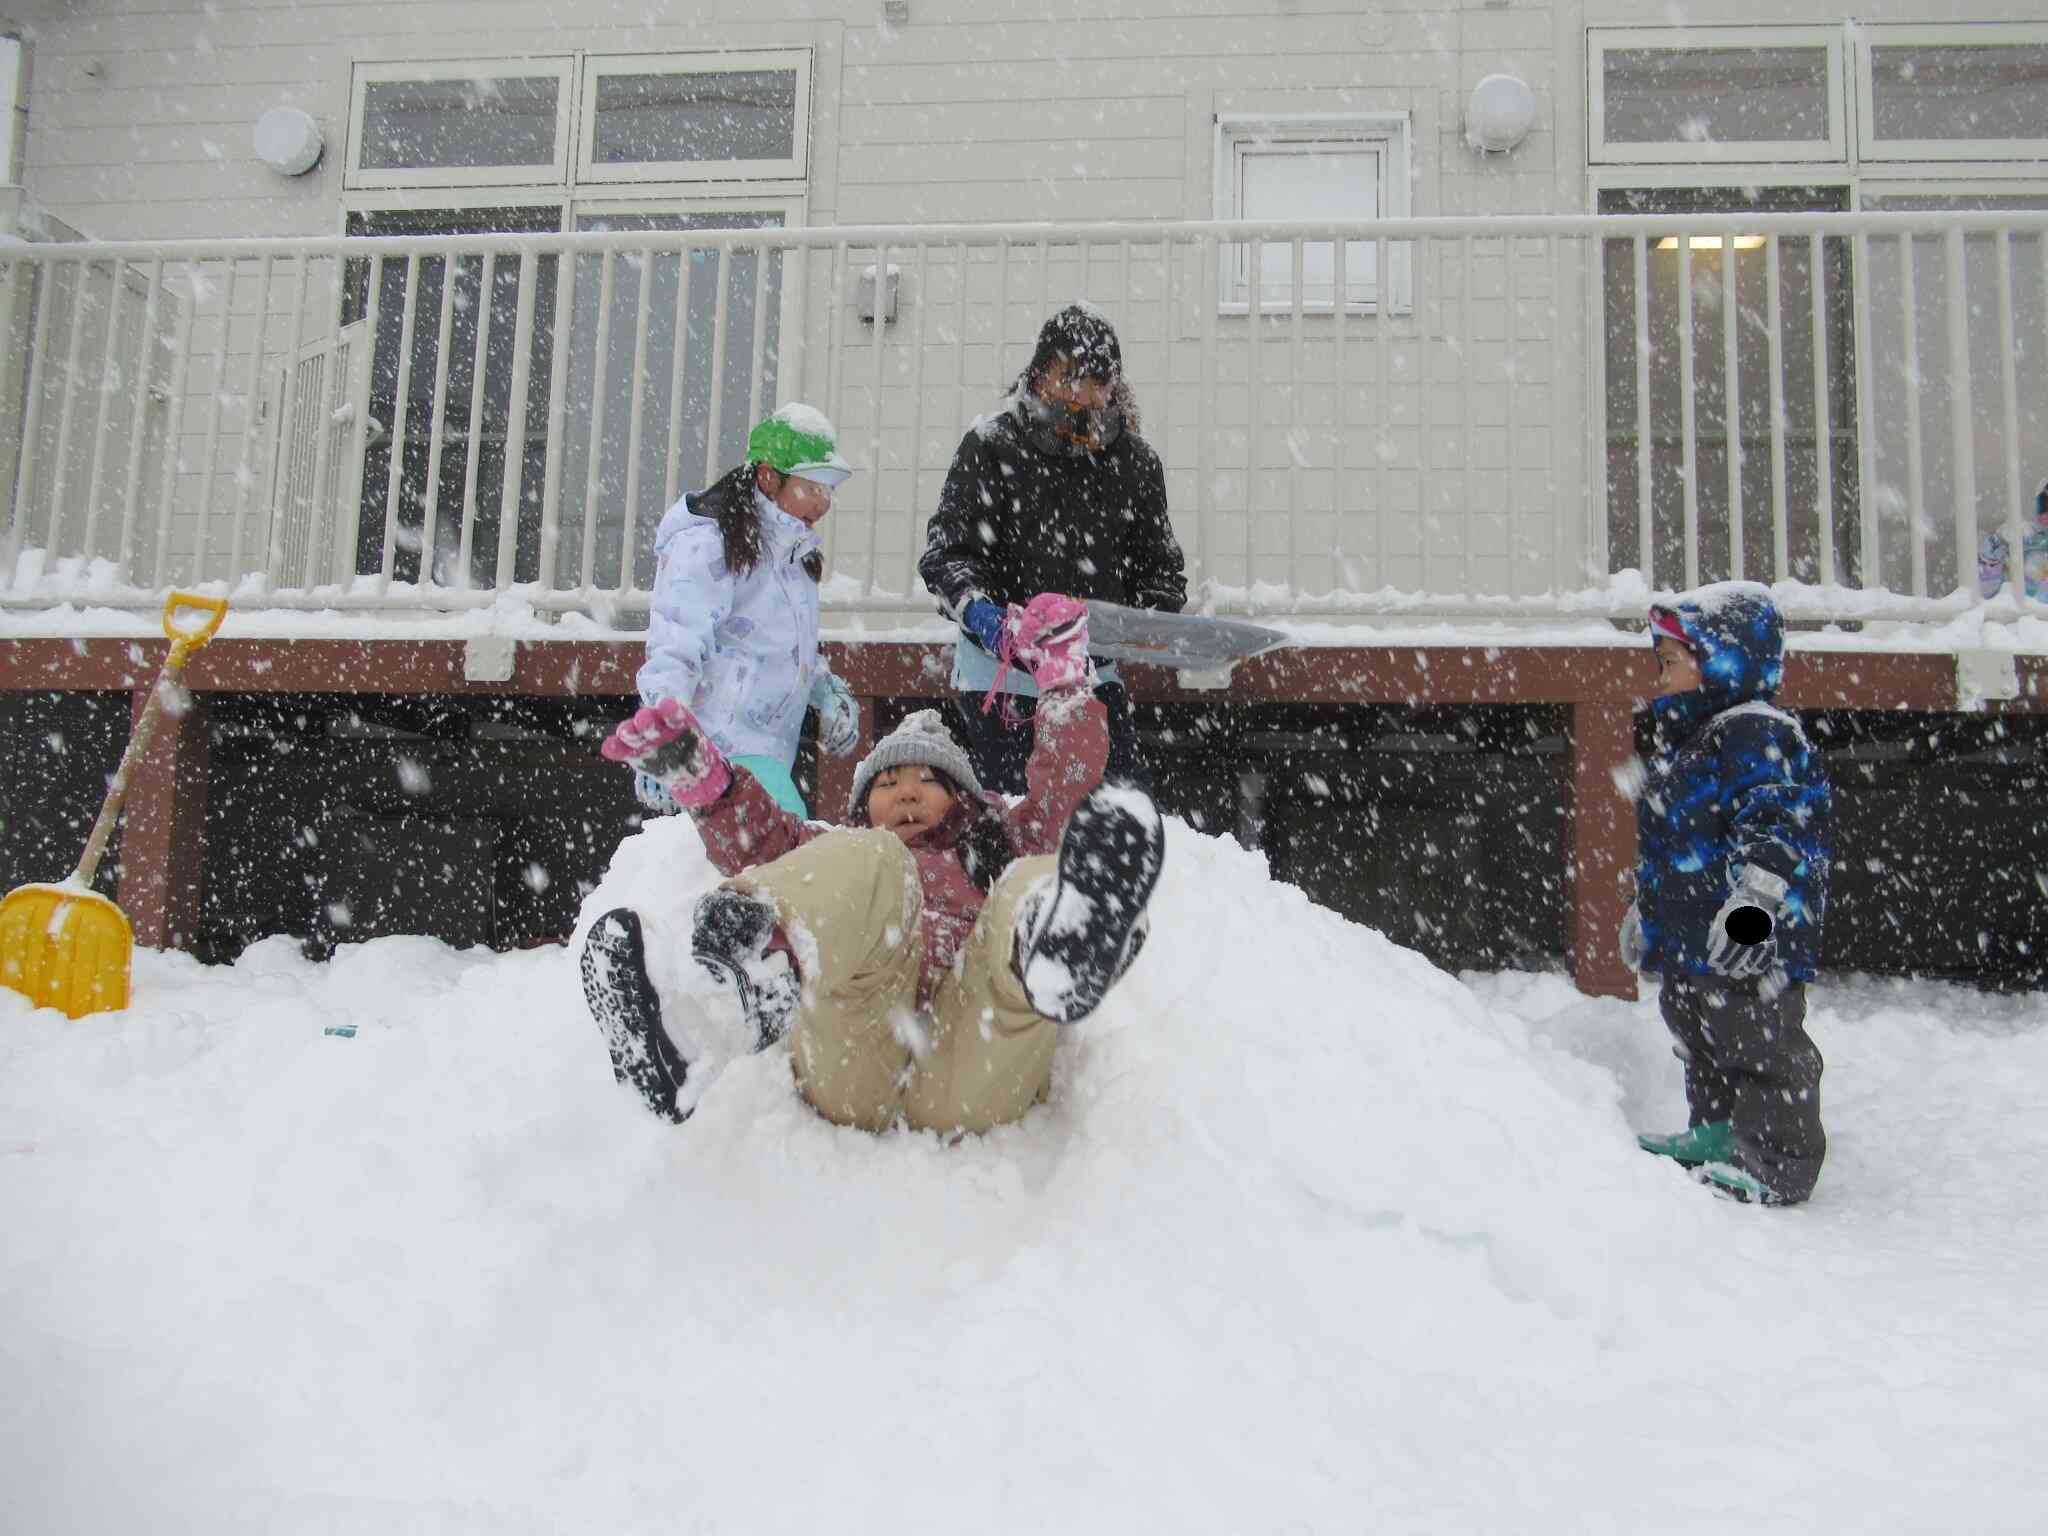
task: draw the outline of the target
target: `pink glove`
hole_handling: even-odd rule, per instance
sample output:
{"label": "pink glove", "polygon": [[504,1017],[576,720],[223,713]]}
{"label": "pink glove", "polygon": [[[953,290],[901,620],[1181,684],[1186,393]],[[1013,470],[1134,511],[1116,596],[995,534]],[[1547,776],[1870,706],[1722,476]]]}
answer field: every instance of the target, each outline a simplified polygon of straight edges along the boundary
{"label": "pink glove", "polygon": [[1048,592],[1038,595],[1022,608],[1012,610],[1005,628],[1014,659],[1031,669],[1033,680],[1042,691],[1086,683],[1090,669],[1088,650],[1088,616],[1085,604],[1067,595]]}
{"label": "pink glove", "polygon": [[655,705],[641,708],[614,730],[600,746],[600,753],[610,761],[627,764],[661,782],[678,805],[694,810],[709,806],[725,793],[731,782],[731,766],[686,706],[673,699],[663,699]]}

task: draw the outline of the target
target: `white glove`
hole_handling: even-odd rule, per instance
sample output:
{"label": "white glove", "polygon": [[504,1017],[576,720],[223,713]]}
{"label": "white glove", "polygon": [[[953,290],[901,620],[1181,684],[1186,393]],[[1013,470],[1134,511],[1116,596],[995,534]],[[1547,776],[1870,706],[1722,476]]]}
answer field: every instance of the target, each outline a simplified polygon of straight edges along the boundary
{"label": "white glove", "polygon": [[1727,900],[1715,916],[1709,938],[1707,960],[1712,969],[1735,980],[1762,976],[1775,966],[1777,958],[1776,930],[1788,889],[1787,881],[1771,872],[1753,865],[1742,865],[1731,872],[1733,888]]}
{"label": "white glove", "polygon": [[860,721],[858,703],[848,686],[821,662],[809,695],[809,704],[818,714],[818,742],[823,751],[835,756],[846,756],[859,746]]}
{"label": "white glove", "polygon": [[1618,941],[1620,956],[1625,966],[1634,972],[1641,973],[1646,953],[1646,941],[1638,902],[1631,901],[1619,928]]}

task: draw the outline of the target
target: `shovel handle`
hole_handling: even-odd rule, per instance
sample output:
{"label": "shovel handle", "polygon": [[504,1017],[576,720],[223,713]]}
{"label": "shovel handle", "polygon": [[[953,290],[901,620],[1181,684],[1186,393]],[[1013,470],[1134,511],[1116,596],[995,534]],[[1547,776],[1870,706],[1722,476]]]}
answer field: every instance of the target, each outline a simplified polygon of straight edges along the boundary
{"label": "shovel handle", "polygon": [[133,768],[147,750],[163,706],[165,693],[193,651],[205,645],[219,628],[227,609],[227,601],[174,590],[166,600],[162,621],[165,634],[173,641],[136,721],[71,882],[89,886],[109,844]]}
{"label": "shovel handle", "polygon": [[173,590],[167,598],[162,621],[165,634],[173,642],[166,665],[171,673],[180,671],[192,653],[205,645],[219,629],[227,610],[227,600]]}

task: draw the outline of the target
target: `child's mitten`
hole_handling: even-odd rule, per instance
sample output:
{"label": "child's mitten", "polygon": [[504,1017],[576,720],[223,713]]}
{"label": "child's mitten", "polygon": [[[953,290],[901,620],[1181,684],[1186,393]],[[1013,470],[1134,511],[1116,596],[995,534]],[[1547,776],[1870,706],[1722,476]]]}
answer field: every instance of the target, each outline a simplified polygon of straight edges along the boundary
{"label": "child's mitten", "polygon": [[1029,669],[1040,691],[1086,683],[1089,674],[1088,637],[1088,613],[1084,603],[1065,594],[1041,593],[1013,615],[1011,646],[1015,659]]}
{"label": "child's mitten", "polygon": [[1646,955],[1646,941],[1638,902],[1631,902],[1625,914],[1618,933],[1618,947],[1622,963],[1633,972],[1641,973]]}
{"label": "child's mitten", "polygon": [[818,714],[818,743],[823,750],[835,756],[846,756],[858,747],[860,725],[858,703],[847,684],[821,663],[810,690],[809,704]]}
{"label": "child's mitten", "polygon": [[628,765],[662,783],[676,803],[692,811],[710,805],[723,795],[731,782],[731,766],[686,706],[675,699],[665,699],[639,710],[613,730],[599,748],[606,759]]}
{"label": "child's mitten", "polygon": [[1776,928],[1788,889],[1787,881],[1771,872],[1753,865],[1741,865],[1733,871],[1733,890],[1713,920],[1707,958],[1713,970],[1736,980],[1760,976],[1771,970],[1777,959]]}

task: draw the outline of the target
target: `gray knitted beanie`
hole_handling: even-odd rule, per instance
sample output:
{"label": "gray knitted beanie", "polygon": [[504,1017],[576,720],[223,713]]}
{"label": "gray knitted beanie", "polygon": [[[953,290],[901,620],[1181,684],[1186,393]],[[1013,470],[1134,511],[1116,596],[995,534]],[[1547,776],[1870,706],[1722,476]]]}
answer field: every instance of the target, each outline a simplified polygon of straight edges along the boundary
{"label": "gray knitted beanie", "polygon": [[971,798],[978,799],[982,792],[968,757],[948,731],[938,710],[924,709],[910,714],[857,765],[848,808],[848,821],[865,822],[865,798],[874,778],[886,769],[909,765],[929,766],[945,774]]}

